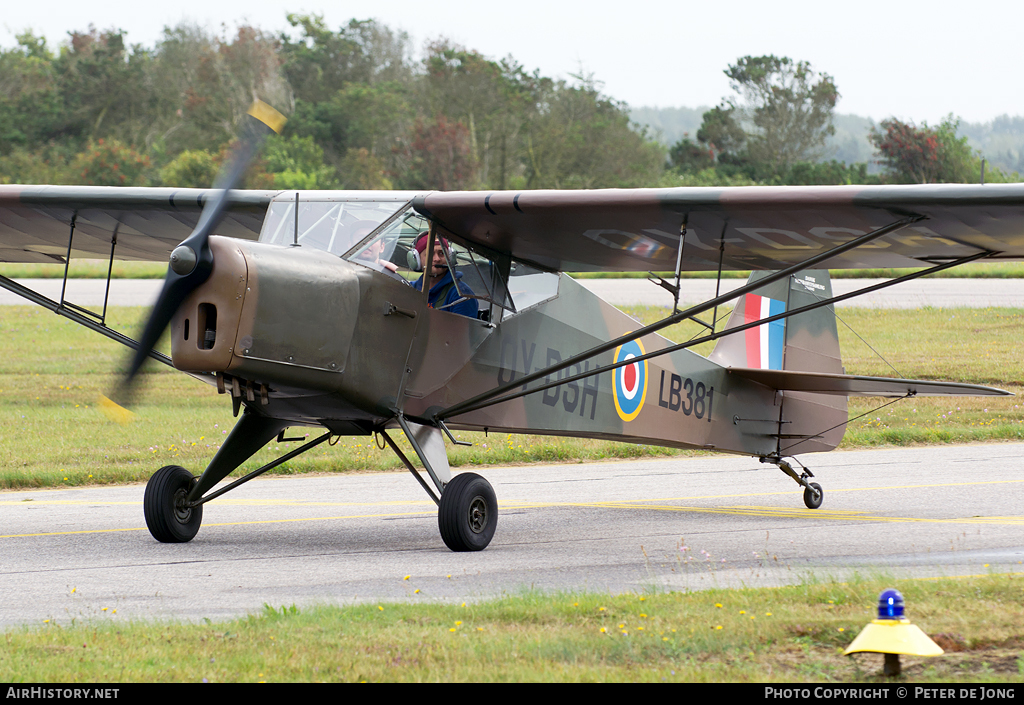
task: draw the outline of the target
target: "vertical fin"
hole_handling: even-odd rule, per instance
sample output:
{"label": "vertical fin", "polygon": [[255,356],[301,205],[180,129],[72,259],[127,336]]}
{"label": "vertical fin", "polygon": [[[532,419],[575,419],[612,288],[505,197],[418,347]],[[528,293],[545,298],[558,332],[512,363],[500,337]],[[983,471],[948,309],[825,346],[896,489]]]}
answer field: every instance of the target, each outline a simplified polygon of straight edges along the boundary
{"label": "vertical fin", "polygon": [[[722,337],[710,356],[711,360],[723,366],[834,373],[844,373],[839,346],[835,312],[830,306]],[[785,392],[781,401],[778,448],[784,455],[832,449],[842,440],[847,415],[846,397],[802,392]],[[740,298],[727,323],[726,330],[832,297],[830,278],[827,270],[805,270],[785,280],[774,282]],[[767,272],[753,272],[748,282],[754,282],[767,276]]]}
{"label": "vertical fin", "polygon": [[[743,332],[721,338],[710,356],[711,360],[723,366],[842,373],[835,314],[829,306],[813,311],[748,329]],[[727,330],[807,305],[832,296],[830,278],[827,270],[806,270],[785,280],[774,282],[741,297],[727,322]],[[752,283],[767,276],[771,272],[754,272],[748,281]]]}

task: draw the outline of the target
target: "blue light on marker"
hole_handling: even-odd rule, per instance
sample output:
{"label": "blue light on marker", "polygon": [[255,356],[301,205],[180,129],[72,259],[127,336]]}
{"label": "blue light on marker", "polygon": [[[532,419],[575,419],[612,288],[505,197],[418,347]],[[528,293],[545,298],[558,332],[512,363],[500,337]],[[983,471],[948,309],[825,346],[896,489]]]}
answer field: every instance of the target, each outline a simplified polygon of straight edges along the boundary
{"label": "blue light on marker", "polygon": [[932,656],[941,655],[944,651],[919,628],[911,623],[904,615],[904,598],[898,590],[890,588],[883,591],[878,597],[878,617],[866,626],[843,653],[847,655],[863,652],[881,653],[885,655],[883,673],[889,677],[899,676],[901,670],[899,655]]}
{"label": "blue light on marker", "polygon": [[904,618],[904,600],[902,595],[898,590],[889,588],[885,590],[880,594],[878,602],[878,619],[898,620]]}

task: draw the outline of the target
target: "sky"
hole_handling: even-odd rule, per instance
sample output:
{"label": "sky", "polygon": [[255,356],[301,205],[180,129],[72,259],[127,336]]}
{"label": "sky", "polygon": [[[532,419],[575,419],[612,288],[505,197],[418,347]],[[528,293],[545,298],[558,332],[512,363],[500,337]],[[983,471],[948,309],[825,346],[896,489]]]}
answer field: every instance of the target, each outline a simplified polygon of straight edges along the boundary
{"label": "sky", "polygon": [[285,3],[262,0],[215,0],[152,4],[135,0],[105,0],[101,3],[63,0],[0,0],[0,48],[15,46],[15,35],[27,29],[46,37],[52,49],[65,40],[69,31],[118,28],[126,31],[128,41],[153,48],[164,28],[187,21],[230,36],[239,24],[249,23],[265,31],[289,31],[286,13],[321,14],[333,30],[353,19],[374,19],[409,34],[418,53],[425,43],[442,36],[493,59],[511,55],[530,72],[538,68],[542,75],[570,79],[573,74],[590,74],[603,85],[604,93],[633,107],[696,107],[713,105],[732,93],[723,70],[741,56],[773,54],[808,61],[815,70],[832,75],[841,95],[836,112],[935,124],[950,113],[970,122],[985,122],[1003,114],[1024,115],[1024,95],[1018,73],[1024,2],[1004,0],[949,1],[861,0],[843,3],[797,0],[705,2],[651,0],[570,2],[559,0],[518,0],[512,3],[486,3],[475,0],[377,0],[373,3],[312,0]]}

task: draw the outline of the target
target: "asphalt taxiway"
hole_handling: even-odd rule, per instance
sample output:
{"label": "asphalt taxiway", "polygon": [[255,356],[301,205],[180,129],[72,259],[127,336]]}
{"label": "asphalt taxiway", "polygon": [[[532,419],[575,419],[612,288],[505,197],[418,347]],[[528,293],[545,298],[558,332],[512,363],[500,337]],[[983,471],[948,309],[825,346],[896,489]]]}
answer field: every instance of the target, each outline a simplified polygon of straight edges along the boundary
{"label": "asphalt taxiway", "polygon": [[803,457],[826,492],[821,509],[805,509],[799,488],[774,467],[749,458],[714,457],[482,469],[497,491],[500,510],[498,530],[491,546],[481,553],[451,553],[438,536],[435,506],[407,473],[258,479],[206,505],[203,527],[190,544],[159,544],[148,535],[142,513],[143,486],[0,492],[0,625],[41,624],[44,620],[223,619],[277,606],[400,600],[461,602],[534,590],[625,592],[697,590],[713,586],[758,586],[875,575],[901,580],[1024,571],[1024,514],[1020,500],[1024,486],[1024,444],[983,445],[841,452]]}

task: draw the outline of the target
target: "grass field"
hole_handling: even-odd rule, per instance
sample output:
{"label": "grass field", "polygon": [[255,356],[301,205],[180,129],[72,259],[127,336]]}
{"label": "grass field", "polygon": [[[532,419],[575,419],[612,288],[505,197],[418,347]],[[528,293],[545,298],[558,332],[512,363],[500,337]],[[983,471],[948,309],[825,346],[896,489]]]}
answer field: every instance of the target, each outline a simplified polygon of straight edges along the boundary
{"label": "grass field", "polygon": [[[119,260],[114,262],[110,275],[114,278],[139,279],[163,279],[167,272],[167,262],[136,262]],[[0,263],[0,274],[9,278],[63,278],[65,271],[64,264],[38,264]],[[68,270],[68,277],[73,278],[106,278],[108,274],[109,260],[86,260],[72,259],[72,263]]]}
{"label": "grass field", "polygon": [[[526,593],[489,601],[457,604],[368,602],[357,606],[305,608],[271,605],[247,618],[221,623],[131,623],[108,609],[78,624],[49,623],[6,631],[0,651],[0,682],[54,683],[179,682],[603,682],[608,681],[657,682],[812,683],[892,682],[881,674],[883,656],[867,652],[846,657],[841,653],[875,615],[877,596],[892,582],[877,576],[846,582],[820,582],[777,588],[615,595]],[[1024,673],[1024,578],[1019,574],[952,579],[899,581],[908,617],[947,652],[935,658],[901,656],[901,683],[1020,683]]]}
{"label": "grass field", "polygon": [[[96,406],[96,396],[111,389],[125,353],[119,346],[66,320],[34,307],[1,307],[0,316],[0,422],[0,488],[143,481],[162,465],[174,463],[199,471],[209,461],[234,422],[229,399],[210,386],[153,362],[142,376],[144,391],[132,424],[123,427],[109,422]],[[1019,353],[1024,311],[999,309],[926,309],[915,311],[844,310],[840,334],[848,373],[897,376],[851,329],[855,330],[891,363],[901,376],[986,384],[1019,392],[1024,386]],[[1024,439],[1024,411],[1020,397],[976,398],[902,400],[850,423],[843,448]],[[453,466],[594,460],[694,453],[646,446],[546,437],[464,433],[473,446],[449,448]],[[280,473],[382,470],[400,467],[392,452],[378,448],[370,437],[350,437],[306,453],[275,470]],[[113,327],[130,332],[146,312],[140,308],[112,308],[108,320]],[[270,445],[245,465],[256,468],[295,446]],[[877,398],[851,399],[851,417],[857,417],[886,402]],[[647,323],[665,314],[662,308],[634,307],[627,311]],[[667,330],[673,340],[687,339],[697,331],[691,323]]]}

